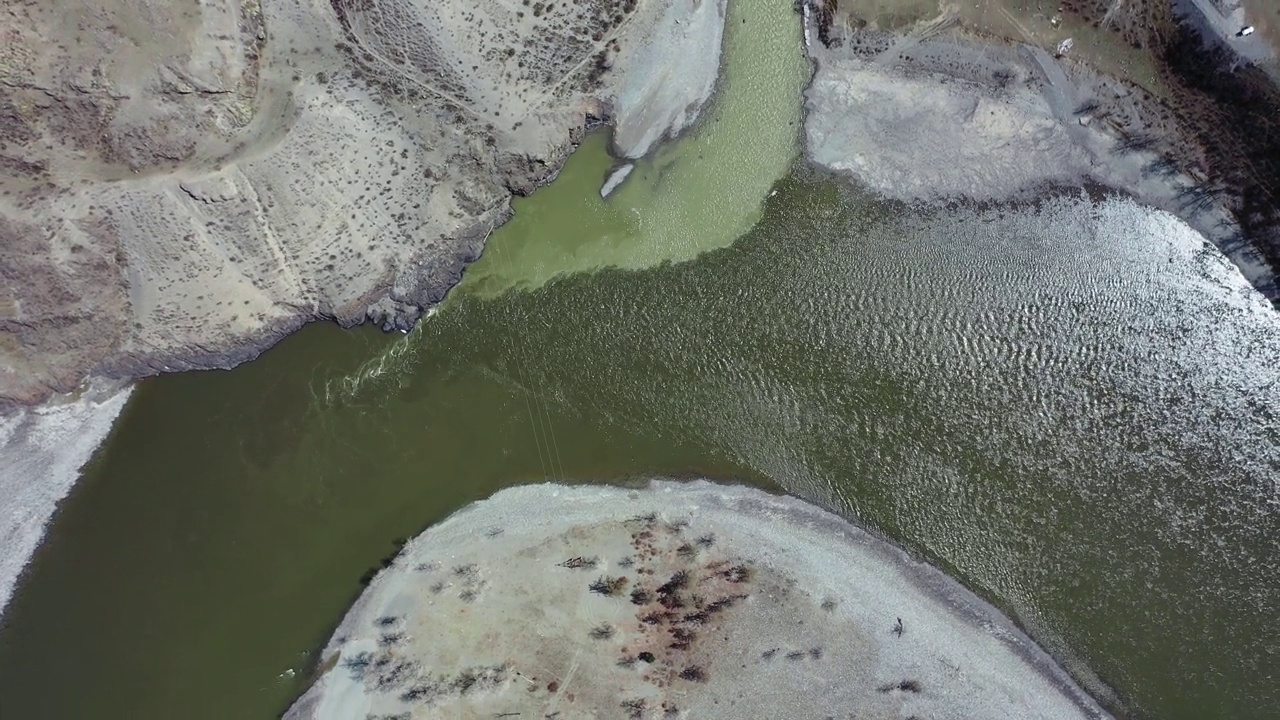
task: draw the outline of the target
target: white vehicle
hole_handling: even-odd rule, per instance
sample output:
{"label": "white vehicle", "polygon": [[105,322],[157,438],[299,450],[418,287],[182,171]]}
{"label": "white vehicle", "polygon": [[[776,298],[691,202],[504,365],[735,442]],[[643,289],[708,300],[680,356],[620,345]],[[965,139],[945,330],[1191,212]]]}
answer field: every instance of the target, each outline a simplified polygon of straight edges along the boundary
{"label": "white vehicle", "polygon": [[1253,34],[1255,30],[1254,26],[1244,26],[1237,34],[1238,37],[1244,37]]}

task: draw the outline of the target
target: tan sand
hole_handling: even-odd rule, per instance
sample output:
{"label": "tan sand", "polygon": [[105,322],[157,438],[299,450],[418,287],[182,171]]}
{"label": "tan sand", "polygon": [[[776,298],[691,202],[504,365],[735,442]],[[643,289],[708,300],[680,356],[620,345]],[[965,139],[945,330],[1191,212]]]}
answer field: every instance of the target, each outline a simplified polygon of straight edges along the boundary
{"label": "tan sand", "polygon": [[1067,674],[999,612],[935,569],[829,513],[795,499],[707,483],[654,482],[644,490],[543,485],[507,489],[458,513],[411,541],[390,567],[379,574],[343,620],[324,653],[326,672],[288,712],[286,718],[477,718],[508,717],[860,718],[881,719],[968,717],[1017,720],[1108,717]]}
{"label": "tan sand", "polygon": [[0,295],[0,405],[27,404],[74,388],[89,374],[128,378],[171,370],[231,366],[250,358],[305,322],[324,318],[348,325],[368,320],[404,330],[440,300],[482,248],[484,236],[510,214],[509,198],[551,179],[583,134],[589,114],[615,123],[619,151],[637,157],[690,123],[713,89],[719,66],[725,0],[593,0],[523,3],[518,0],[333,2],[211,0],[186,6],[152,0],[108,0],[87,11],[65,0],[16,5],[0,33],[0,120],[0,267],[15,280]]}

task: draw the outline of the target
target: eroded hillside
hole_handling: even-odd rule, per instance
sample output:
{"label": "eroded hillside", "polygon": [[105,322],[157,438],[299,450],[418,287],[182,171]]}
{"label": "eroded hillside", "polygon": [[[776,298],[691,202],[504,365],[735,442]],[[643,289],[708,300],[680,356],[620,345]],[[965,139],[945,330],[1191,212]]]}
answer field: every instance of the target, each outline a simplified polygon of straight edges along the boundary
{"label": "eroded hillside", "polygon": [[29,402],[74,389],[90,374],[126,377],[194,367],[227,367],[255,355],[286,333],[315,318],[406,326],[443,295],[480,251],[486,234],[507,216],[512,192],[526,193],[553,175],[592,117],[616,122],[619,153],[638,157],[666,133],[681,129],[715,84],[724,1],[608,0],[434,2],[430,0],[334,0],[330,4],[287,0],[113,0],[90,7],[59,1],[9,6],[0,33],[0,168],[0,402]]}

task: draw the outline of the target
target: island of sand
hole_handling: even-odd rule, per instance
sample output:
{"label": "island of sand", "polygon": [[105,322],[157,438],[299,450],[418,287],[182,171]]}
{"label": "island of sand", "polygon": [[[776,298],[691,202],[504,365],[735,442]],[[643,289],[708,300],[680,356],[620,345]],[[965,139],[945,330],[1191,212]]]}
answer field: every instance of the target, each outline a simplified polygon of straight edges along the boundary
{"label": "island of sand", "polygon": [[[230,367],[252,358],[306,322],[321,319],[407,330],[444,297],[510,211],[510,199],[550,180],[590,126],[609,125],[617,157],[635,160],[694,121],[716,85],[727,0],[335,0],[310,4],[295,0],[105,0],[88,9],[66,0],[12,4],[0,31],[0,425],[16,428],[0,446],[0,484],[45,486],[0,503],[0,548],[22,559],[0,567],[0,588],[8,588],[85,455],[77,446],[58,474],[14,470],[51,447],[32,417],[61,417],[56,435],[101,439],[123,403],[103,399],[136,378],[168,371]],[[910,202],[998,202],[1086,184],[1116,189],[1182,217],[1229,256],[1264,296],[1280,297],[1274,268],[1280,267],[1280,8],[1263,0],[1064,0],[1059,3],[957,3],[934,0],[797,0],[794,5],[816,73],[805,97],[805,157],[888,198]],[[600,189],[606,195],[624,181],[632,165],[622,164]]]}
{"label": "island of sand", "polygon": [[290,720],[420,718],[860,718],[871,720],[955,717],[1024,720],[1110,717],[1064,670],[995,609],[937,570],[875,536],[801,501],[747,488],[704,483],[654,482],[644,489],[536,485],[509,489],[464,509],[410,541],[354,604],[323,652],[322,675],[285,715]]}

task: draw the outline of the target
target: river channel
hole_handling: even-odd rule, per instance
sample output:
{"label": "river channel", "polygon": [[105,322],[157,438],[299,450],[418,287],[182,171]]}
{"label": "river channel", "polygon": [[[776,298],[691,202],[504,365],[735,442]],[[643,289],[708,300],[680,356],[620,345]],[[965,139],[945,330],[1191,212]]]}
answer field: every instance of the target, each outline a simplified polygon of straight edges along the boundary
{"label": "river channel", "polygon": [[236,371],[169,375],[144,382],[50,528],[5,617],[0,636],[0,717],[63,718],[264,718],[278,715],[305,685],[317,651],[379,561],[427,525],[507,484],[542,481],[634,483],[653,476],[708,477],[798,494],[873,527],[954,574],[1005,609],[1120,715],[1191,720],[1274,717],[1280,642],[1280,316],[1203,240],[1180,221],[1121,199],[1069,194],[1018,207],[912,209],[880,202],[796,162],[800,91],[808,76],[789,4],[754,0],[733,6],[723,91],[698,128],[640,166],[607,202],[597,192],[611,164],[604,135],[591,136],[554,183],[524,201],[437,313],[406,337],[314,324]]}

